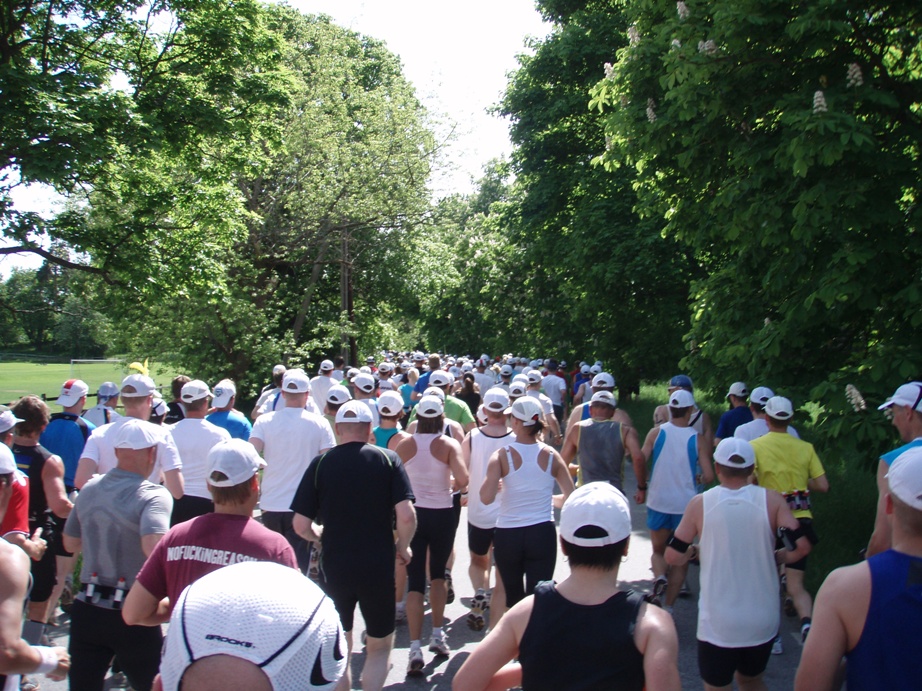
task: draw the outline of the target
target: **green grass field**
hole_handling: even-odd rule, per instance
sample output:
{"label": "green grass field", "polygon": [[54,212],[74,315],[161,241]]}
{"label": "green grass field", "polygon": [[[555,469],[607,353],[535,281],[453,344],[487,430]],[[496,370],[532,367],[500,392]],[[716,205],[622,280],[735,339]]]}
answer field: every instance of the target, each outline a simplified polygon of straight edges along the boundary
{"label": "green grass field", "polygon": [[[88,400],[88,405],[95,405],[95,391],[105,381],[113,381],[117,384],[128,374],[127,363],[120,365],[105,363],[80,363],[73,366],[69,363],[56,363],[0,362],[0,403],[8,404],[27,394],[33,394],[50,399],[56,398],[60,392],[61,385],[70,378],[78,378],[86,381],[89,386],[91,396]],[[167,386],[174,375],[173,369],[151,366],[155,381],[162,386]]]}

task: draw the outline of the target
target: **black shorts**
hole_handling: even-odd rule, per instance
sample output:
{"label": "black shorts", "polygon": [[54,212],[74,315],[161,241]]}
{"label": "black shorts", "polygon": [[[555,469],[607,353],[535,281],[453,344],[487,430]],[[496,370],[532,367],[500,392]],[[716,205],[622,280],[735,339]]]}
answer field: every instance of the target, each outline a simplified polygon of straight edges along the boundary
{"label": "black shorts", "polygon": [[461,504],[461,496],[460,492],[454,492],[452,495],[452,509],[454,513],[454,526],[456,531],[459,526],[460,522],[461,512],[462,507]]}
{"label": "black shorts", "polygon": [[494,529],[483,529],[468,523],[468,540],[470,553],[480,556],[484,556],[488,554],[493,543]]}
{"label": "black shorts", "polygon": [[363,563],[360,567],[353,565],[330,563],[330,559],[325,559],[321,571],[320,586],[333,602],[339,614],[344,631],[353,630],[355,608],[358,604],[365,622],[367,634],[372,637],[383,638],[394,632],[396,608],[395,595],[394,562],[390,559],[386,564],[374,565]]}
{"label": "black shorts", "polygon": [[[813,519],[809,518],[797,518],[801,530],[812,546],[815,545],[820,541],[813,527]],[[784,568],[805,571],[807,563],[807,556],[793,563],[787,564]],[[776,549],[785,549],[784,544],[780,537],[776,541]]]}
{"label": "black shorts", "polygon": [[735,671],[747,677],[756,677],[762,674],[767,666],[771,653],[773,638],[765,643],[755,646],[742,648],[724,648],[698,640],[698,656],[699,670],[701,677],[706,684],[719,687],[728,686],[732,683]]}
{"label": "black shorts", "polygon": [[[50,598],[56,584],[56,556],[54,547],[55,543],[61,541],[61,537],[57,535],[57,531],[49,530],[42,534],[44,538],[48,531],[52,533],[47,536],[49,545],[40,561],[30,560],[32,579],[32,585],[29,595],[30,602],[45,602]],[[30,525],[30,529],[34,532],[35,528]]]}
{"label": "black shorts", "polygon": [[425,593],[426,583],[426,561],[425,556],[428,549],[430,578],[434,580],[444,578],[445,569],[453,547],[457,523],[455,517],[453,508],[439,509],[416,508],[417,520],[417,529],[410,546],[414,557],[407,567],[408,581],[408,591]]}
{"label": "black shorts", "polygon": [[52,535],[48,542],[49,550],[53,552],[55,556],[68,557],[74,556],[73,553],[69,552],[64,548],[63,541],[63,530],[66,522],[66,518],[61,518],[56,515],[52,515],[52,520],[54,527]]}

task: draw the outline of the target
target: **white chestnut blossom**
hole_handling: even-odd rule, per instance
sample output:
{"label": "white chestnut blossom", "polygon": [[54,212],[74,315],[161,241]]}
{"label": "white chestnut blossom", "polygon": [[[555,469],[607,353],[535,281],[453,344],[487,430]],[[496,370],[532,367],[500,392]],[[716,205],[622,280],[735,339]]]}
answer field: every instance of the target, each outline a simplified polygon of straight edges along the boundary
{"label": "white chestnut blossom", "polygon": [[640,36],[638,31],[635,25],[631,25],[627,32],[630,46],[636,46],[640,40]]}
{"label": "white chestnut blossom", "polygon": [[698,46],[698,51],[703,54],[712,55],[717,52],[717,48],[716,44],[713,40],[709,39],[706,41],[699,41]]}
{"label": "white chestnut blossom", "polygon": [[859,413],[867,409],[867,405],[865,400],[859,390],[851,384],[846,385],[846,396],[854,411]]}
{"label": "white chestnut blossom", "polygon": [[851,63],[848,68],[847,75],[847,86],[850,88],[855,87],[859,87],[863,85],[863,76],[861,68],[858,63]]}
{"label": "white chestnut blossom", "polygon": [[651,123],[655,122],[657,118],[655,110],[655,102],[653,98],[649,98],[647,102],[646,114],[649,122]]}
{"label": "white chestnut blossom", "polygon": [[677,8],[677,12],[680,20],[686,20],[689,16],[690,12],[685,2],[680,0],[676,4]]}
{"label": "white chestnut blossom", "polygon": [[819,114],[824,113],[828,111],[827,105],[823,91],[817,90],[814,95],[813,100],[813,114]]}
{"label": "white chestnut blossom", "polygon": [[678,39],[673,39],[671,43],[672,50],[673,49],[680,49],[682,44],[681,43]]}
{"label": "white chestnut blossom", "polygon": [[604,73],[606,78],[611,78],[613,74],[613,67],[611,63],[605,62],[603,68],[604,66]]}

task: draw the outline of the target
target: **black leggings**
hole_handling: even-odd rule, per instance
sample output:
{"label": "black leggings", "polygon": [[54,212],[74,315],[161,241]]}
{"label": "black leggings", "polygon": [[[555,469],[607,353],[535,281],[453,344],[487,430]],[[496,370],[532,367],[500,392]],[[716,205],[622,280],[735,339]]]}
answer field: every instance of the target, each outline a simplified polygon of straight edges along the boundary
{"label": "black leggings", "polygon": [[535,587],[539,582],[552,579],[556,563],[557,536],[554,522],[547,522],[520,528],[496,528],[494,532],[494,558],[506,591],[507,608],[534,592]]}
{"label": "black leggings", "polygon": [[453,547],[457,523],[453,508],[441,509],[416,508],[417,528],[410,545],[413,557],[407,566],[408,588],[410,592],[424,593],[426,586],[426,555],[428,549],[429,559],[429,576],[431,580],[444,579],[446,566]]}

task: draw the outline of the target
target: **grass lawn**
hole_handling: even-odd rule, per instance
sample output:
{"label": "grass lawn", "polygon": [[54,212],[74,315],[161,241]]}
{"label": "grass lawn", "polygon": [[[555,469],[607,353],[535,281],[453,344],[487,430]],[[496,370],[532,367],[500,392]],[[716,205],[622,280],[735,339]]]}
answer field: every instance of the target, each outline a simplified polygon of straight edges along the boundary
{"label": "grass lawn", "polygon": [[[64,363],[0,362],[0,403],[8,404],[27,394],[33,394],[50,399],[56,398],[60,392],[61,385],[70,378],[78,378],[86,381],[90,389],[89,406],[95,405],[95,391],[105,381],[113,381],[117,384],[128,374],[127,363],[120,365],[112,363],[74,364]],[[162,386],[167,386],[174,375],[172,370],[151,366],[155,381]]]}

